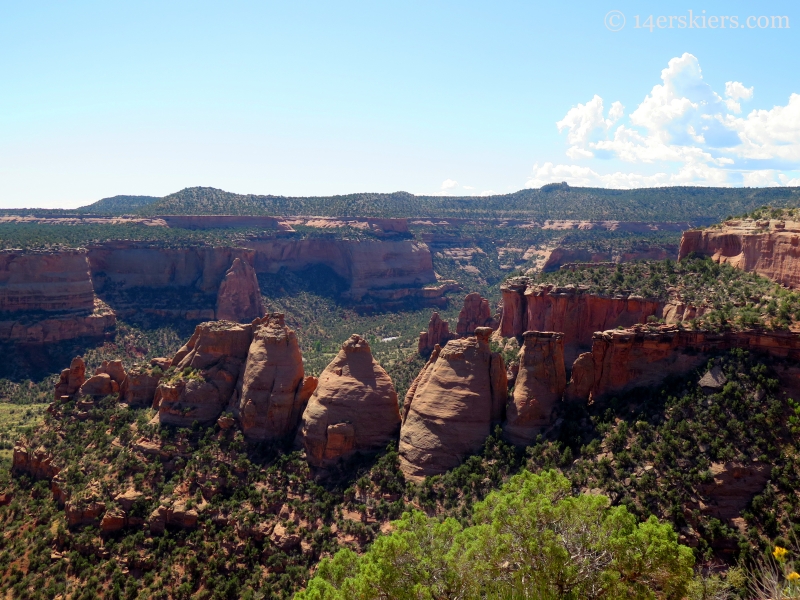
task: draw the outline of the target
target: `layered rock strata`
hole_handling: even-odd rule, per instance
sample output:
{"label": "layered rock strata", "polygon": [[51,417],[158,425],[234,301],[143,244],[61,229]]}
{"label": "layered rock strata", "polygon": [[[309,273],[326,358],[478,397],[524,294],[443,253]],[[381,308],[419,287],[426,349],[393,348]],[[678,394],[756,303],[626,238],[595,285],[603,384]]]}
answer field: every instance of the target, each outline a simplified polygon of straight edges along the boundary
{"label": "layered rock strata", "polygon": [[589,294],[585,289],[574,286],[557,287],[552,285],[535,285],[526,278],[509,279],[501,288],[503,308],[499,332],[504,337],[522,336],[525,331],[555,331],[563,333],[565,361],[569,362],[575,359],[580,351],[591,347],[593,333],[621,326],[626,327],[645,322],[649,316],[661,316],[663,308],[662,302],[631,295],[626,297],[611,297]]}
{"label": "layered rock strata", "polygon": [[638,387],[658,384],[667,376],[688,372],[704,363],[710,353],[737,348],[744,348],[794,360],[800,360],[800,336],[790,331],[748,331],[715,333],[704,331],[687,330],[673,326],[663,326],[655,328],[638,326],[625,330],[613,330],[594,333],[591,352],[581,354],[573,365],[571,380],[566,391],[567,398],[573,400],[597,400]]}
{"label": "layered rock strata", "polygon": [[237,322],[248,322],[264,316],[264,312],[259,285],[255,271],[246,260],[236,257],[233,262],[230,269],[226,272],[218,291],[216,306],[216,320],[225,320]]}
{"label": "layered rock strata", "polygon": [[401,424],[396,391],[388,374],[374,359],[368,341],[357,335],[353,335],[343,344],[338,354],[320,375],[319,382],[305,409],[297,436],[297,443],[305,448],[308,462],[315,467],[326,467],[358,451],[370,452],[382,449],[392,440],[396,438]]}
{"label": "layered rock strata", "polygon": [[255,331],[248,351],[246,364],[241,373],[230,401],[232,411],[239,421],[246,437],[251,440],[268,441],[284,439],[294,433],[307,403],[317,384],[316,378],[304,376],[303,362],[295,333],[285,325],[283,314],[273,313],[255,322]]}
{"label": "layered rock strata", "polygon": [[478,451],[491,430],[493,424],[502,421],[507,397],[506,369],[501,354],[489,351],[490,328],[478,328],[473,337],[450,341],[444,348],[435,348],[427,364],[415,380],[406,396],[399,448],[401,468],[407,478],[417,481],[428,475],[440,474],[458,465],[465,456]]}
{"label": "layered rock strata", "polygon": [[563,334],[554,332],[542,332],[530,331],[523,334],[524,341],[519,353],[519,367],[514,386],[513,396],[508,399],[504,429],[504,434],[510,442],[521,446],[530,445],[550,424],[550,416],[557,403],[561,402],[567,382],[564,361]]}
{"label": "layered rock strata", "polygon": [[790,288],[800,288],[800,222],[777,220],[759,220],[746,219],[726,221],[722,226],[700,230],[690,230],[683,233],[678,257],[682,259],[692,254],[711,257],[715,262],[729,264],[734,267],[750,272],[755,272]]}

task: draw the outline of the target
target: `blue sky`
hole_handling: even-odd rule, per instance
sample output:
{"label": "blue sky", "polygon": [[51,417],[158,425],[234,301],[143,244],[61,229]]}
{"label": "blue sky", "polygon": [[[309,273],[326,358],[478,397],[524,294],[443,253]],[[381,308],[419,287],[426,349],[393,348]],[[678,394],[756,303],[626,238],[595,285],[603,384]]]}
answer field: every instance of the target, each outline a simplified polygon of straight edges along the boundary
{"label": "blue sky", "polygon": [[[238,192],[311,195],[404,190],[420,194],[504,193],[553,181],[612,187],[684,184],[749,185],[800,184],[800,95],[797,61],[800,11],[790,2],[501,2],[427,2],[0,2],[0,206],[72,207],[114,194],[164,195],[190,185],[212,186]],[[677,16],[728,16],[725,29],[678,28]],[[788,16],[789,29],[758,28],[757,16]],[[610,10],[622,11],[627,25],[612,33],[603,22]],[[653,14],[654,31],[634,27],[637,13],[641,25]],[[673,17],[673,28],[658,29],[658,16]],[[731,16],[737,16],[741,27],[731,30]]]}

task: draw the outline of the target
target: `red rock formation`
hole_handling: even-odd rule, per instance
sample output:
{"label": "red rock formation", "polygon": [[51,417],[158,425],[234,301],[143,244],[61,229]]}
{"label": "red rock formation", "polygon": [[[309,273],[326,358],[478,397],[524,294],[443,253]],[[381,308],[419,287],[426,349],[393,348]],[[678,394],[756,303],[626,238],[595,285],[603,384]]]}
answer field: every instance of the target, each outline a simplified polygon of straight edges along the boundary
{"label": "red rock formation", "polygon": [[485,439],[490,433],[493,422],[501,420],[507,397],[506,371],[501,355],[490,352],[488,340],[491,328],[477,328],[475,337],[453,340],[441,349],[435,348],[428,363],[415,380],[407,394],[399,446],[401,468],[407,478],[418,481],[426,476],[441,473],[458,465],[464,457],[479,450]]}
{"label": "red rock formation", "polygon": [[26,473],[37,479],[52,479],[60,472],[60,468],[53,464],[53,458],[43,447],[33,450],[18,443],[13,449],[12,470]]}
{"label": "red rock formation", "polygon": [[243,366],[252,336],[253,326],[220,321],[200,324],[187,344],[181,348],[171,361],[178,374],[168,380],[161,379],[154,397],[154,404],[159,409],[159,422],[182,426],[190,425],[196,420],[202,423],[209,423],[215,421],[227,405]]}
{"label": "red rock formation", "polygon": [[86,367],[83,359],[79,357],[75,357],[71,362],[69,369],[61,371],[59,383],[55,386],[54,397],[57,400],[67,397],[73,397],[84,383]]}
{"label": "red rock formation", "polygon": [[524,342],[519,354],[519,371],[516,379],[513,396],[508,401],[506,411],[506,422],[504,426],[504,432],[509,441],[517,445],[528,445],[549,426],[551,413],[557,403],[561,401],[566,387],[566,378],[563,353],[563,333],[529,331],[524,334]]}
{"label": "red rock formation", "polygon": [[656,328],[638,326],[625,330],[613,330],[594,333],[591,353],[583,353],[573,365],[571,380],[566,393],[569,399],[599,399],[637,387],[656,385],[669,375],[685,373],[705,362],[710,352],[726,350],[737,347],[764,352],[777,356],[800,360],[800,335],[786,331],[750,331],[717,333],[685,330],[672,326],[663,326]]}
{"label": "red rock formation", "polygon": [[693,252],[701,256],[710,256],[715,262],[726,263],[743,270],[760,274],[790,288],[800,288],[800,222],[768,221],[755,221],[749,219],[726,221],[722,227],[685,231],[682,237],[679,254],[680,260]]}
{"label": "red rock formation", "polygon": [[121,360],[114,360],[110,361],[103,361],[99,367],[95,371],[95,375],[103,374],[104,373],[109,375],[109,377],[119,385],[121,385],[126,376],[125,370]]}
{"label": "red rock formation", "polygon": [[218,292],[216,307],[216,319],[225,320],[236,322],[250,322],[254,319],[264,317],[264,312],[259,285],[255,271],[246,260],[236,257],[230,269],[226,272]]}
{"label": "red rock formation", "polygon": [[101,397],[118,393],[120,388],[118,383],[111,378],[106,372],[91,376],[80,388],[80,395],[84,396]]}
{"label": "red rock formation", "polygon": [[489,327],[495,330],[496,324],[492,316],[488,300],[482,297],[477,293],[470,293],[465,297],[463,307],[460,312],[456,331],[459,336],[466,336],[473,335],[476,328],[481,327]]}
{"label": "red rock formation", "polygon": [[418,352],[423,355],[427,355],[433,350],[436,345],[443,346],[450,340],[459,337],[449,331],[449,323],[441,319],[438,312],[433,312],[428,325],[428,330],[420,333],[418,344]]}
{"label": "red rock formation", "polygon": [[723,520],[727,520],[739,517],[741,512],[755,495],[763,491],[765,485],[770,476],[770,467],[764,463],[743,464],[728,462],[730,463],[712,463],[709,469],[712,478],[710,482],[700,485],[697,490],[707,501],[700,507],[702,512]]}
{"label": "red rock formation", "polygon": [[104,337],[116,325],[116,314],[103,302],[96,300],[94,313],[88,315],[72,314],[59,315],[32,322],[16,313],[14,319],[0,321],[0,340],[17,343],[36,344],[52,343],[79,338],[91,338],[95,339]]}
{"label": "red rock formation", "polygon": [[0,312],[40,311],[53,312],[91,312],[94,307],[94,291],[89,272],[86,250],[64,250],[56,252],[35,252],[5,251],[0,252]]}
{"label": "red rock formation", "polygon": [[400,417],[396,392],[388,373],[374,360],[368,342],[356,334],[343,343],[339,353],[321,374],[318,384],[305,409],[297,436],[297,442],[305,448],[308,461],[312,466],[321,467],[328,466],[358,451],[368,452],[383,449],[391,440],[396,439],[400,424]]}
{"label": "red rock formation", "polygon": [[283,314],[273,313],[255,323],[255,332],[247,354],[247,361],[231,398],[231,408],[240,422],[245,436],[253,440],[276,440],[285,438],[294,433],[307,402],[316,387],[316,378],[305,378],[302,357],[294,331],[285,326]]}
{"label": "red rock formation", "polygon": [[573,361],[581,349],[590,349],[593,333],[621,326],[626,327],[645,322],[650,315],[661,315],[662,305],[659,301],[644,299],[636,296],[622,297],[609,297],[586,293],[585,289],[574,286],[557,287],[550,285],[533,285],[525,277],[508,280],[501,288],[503,296],[503,310],[500,330],[503,337],[520,336],[526,331],[556,331],[564,333],[564,352],[566,361]]}
{"label": "red rock formation", "polygon": [[65,505],[65,514],[69,528],[85,525],[95,525],[99,524],[101,515],[103,515],[106,507],[105,503],[93,498],[80,502],[68,500]]}
{"label": "red rock formation", "polygon": [[120,401],[128,404],[133,407],[149,407],[153,405],[154,397],[160,381],[163,376],[163,368],[159,366],[157,371],[152,367],[135,367],[129,370],[124,381],[120,386]]}
{"label": "red rock formation", "polygon": [[663,244],[665,245],[652,246],[648,245],[634,246],[623,252],[614,252],[610,249],[605,251],[596,252],[584,248],[570,247],[557,247],[552,250],[547,260],[542,267],[543,272],[550,272],[565,268],[574,268],[578,265],[586,264],[610,263],[615,264],[640,260],[658,260],[675,259],[678,254],[678,246],[674,244]]}

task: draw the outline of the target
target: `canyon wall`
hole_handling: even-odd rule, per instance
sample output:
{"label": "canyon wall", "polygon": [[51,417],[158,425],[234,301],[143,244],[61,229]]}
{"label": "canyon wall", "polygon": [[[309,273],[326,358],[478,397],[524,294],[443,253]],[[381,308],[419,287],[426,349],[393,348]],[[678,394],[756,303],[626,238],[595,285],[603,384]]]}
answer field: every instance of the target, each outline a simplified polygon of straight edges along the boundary
{"label": "canyon wall", "polygon": [[658,327],[637,326],[624,330],[613,330],[593,333],[592,351],[581,354],[573,364],[571,380],[566,391],[566,399],[571,400],[587,400],[594,401],[638,387],[657,385],[670,375],[678,375],[698,367],[708,360],[709,354],[734,348],[740,348],[767,353],[773,356],[800,361],[800,336],[791,331],[749,331],[717,333],[689,330],[667,325]]}
{"label": "canyon wall", "polygon": [[743,270],[758,273],[790,288],[800,288],[800,222],[769,220],[755,221],[751,219],[726,221],[722,226],[708,229],[685,231],[682,236],[679,254],[679,258],[684,258],[693,253],[698,255],[711,257],[715,262],[726,263]]}
{"label": "canyon wall", "polygon": [[592,333],[622,326],[626,327],[645,322],[649,316],[661,316],[663,307],[661,302],[642,298],[637,296],[613,297],[590,294],[581,288],[573,286],[558,287],[551,285],[534,285],[526,278],[513,278],[501,286],[503,309],[499,330],[502,337],[520,337],[527,331],[553,331],[563,333],[565,359],[568,363],[573,361],[582,349],[588,350],[592,345]]}

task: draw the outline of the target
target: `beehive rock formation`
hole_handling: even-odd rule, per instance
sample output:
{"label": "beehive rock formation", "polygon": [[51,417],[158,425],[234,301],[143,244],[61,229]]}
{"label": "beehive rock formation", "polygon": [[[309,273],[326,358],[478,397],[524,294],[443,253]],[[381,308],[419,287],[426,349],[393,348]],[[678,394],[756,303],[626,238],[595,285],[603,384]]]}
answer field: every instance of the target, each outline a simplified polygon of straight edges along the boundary
{"label": "beehive rock formation", "polygon": [[530,332],[523,334],[524,342],[519,354],[519,370],[515,383],[513,396],[508,400],[504,432],[509,441],[517,445],[528,445],[549,426],[551,413],[557,403],[561,401],[566,387],[566,378],[563,353],[563,334],[552,332]]}
{"label": "beehive rock formation", "polygon": [[231,267],[225,274],[218,292],[216,307],[216,320],[226,320],[236,322],[248,322],[264,316],[264,310],[261,298],[261,294],[255,270],[246,260],[236,257],[233,262]]}
{"label": "beehive rock formation", "polygon": [[318,468],[332,464],[357,451],[373,451],[385,448],[390,441],[396,438],[399,430],[400,420],[396,391],[388,374],[373,358],[368,341],[357,335],[353,335],[343,343],[339,353],[323,372],[303,414],[297,440],[305,448],[308,462]]}
{"label": "beehive rock formation", "polygon": [[477,328],[475,336],[451,341],[443,348],[435,348],[426,366],[414,381],[406,397],[399,446],[401,467],[406,477],[417,481],[428,475],[440,474],[458,465],[464,457],[479,450],[485,439],[490,433],[493,424],[502,420],[507,397],[506,371],[501,354],[489,351],[490,328]]}
{"label": "beehive rock formation", "polygon": [[231,409],[239,421],[246,437],[251,440],[276,440],[283,439],[294,433],[307,402],[316,387],[317,380],[313,377],[305,378],[302,358],[295,333],[284,324],[284,314],[273,313],[256,322],[254,334],[248,351],[246,364],[237,383],[235,392],[231,398]]}

